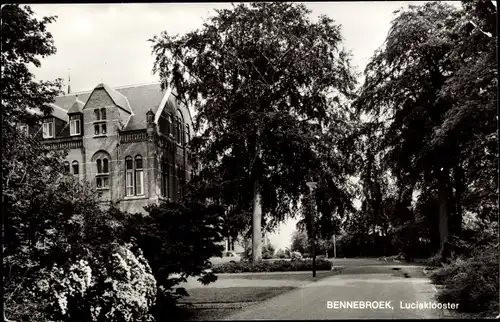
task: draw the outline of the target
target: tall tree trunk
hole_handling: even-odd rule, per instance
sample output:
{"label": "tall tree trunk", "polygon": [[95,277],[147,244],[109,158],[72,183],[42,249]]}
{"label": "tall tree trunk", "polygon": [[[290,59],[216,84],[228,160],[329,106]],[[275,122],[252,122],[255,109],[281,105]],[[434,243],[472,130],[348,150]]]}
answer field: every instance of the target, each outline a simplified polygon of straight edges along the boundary
{"label": "tall tree trunk", "polygon": [[262,260],[262,214],[261,195],[261,191],[259,179],[260,173],[260,165],[261,161],[262,153],[260,145],[260,131],[258,130],[257,132],[255,150],[254,176],[253,207],[252,225],[253,229],[252,244],[252,262],[255,264]]}
{"label": "tall tree trunk", "polygon": [[439,176],[438,190],[439,198],[439,225],[440,247],[440,253],[444,260],[448,256],[445,252],[445,245],[448,240],[449,230],[449,224],[448,191],[448,169],[443,169]]}
{"label": "tall tree trunk", "polygon": [[262,231],[261,226],[262,216],[261,199],[261,195],[259,183],[258,178],[254,182],[253,210],[252,227],[253,225],[252,246],[252,262],[255,264],[262,260]]}

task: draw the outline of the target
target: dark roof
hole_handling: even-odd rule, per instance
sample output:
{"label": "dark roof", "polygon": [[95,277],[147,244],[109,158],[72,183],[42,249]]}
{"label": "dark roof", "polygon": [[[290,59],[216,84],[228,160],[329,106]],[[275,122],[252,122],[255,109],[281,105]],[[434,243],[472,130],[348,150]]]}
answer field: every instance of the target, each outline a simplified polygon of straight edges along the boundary
{"label": "dark roof", "polygon": [[71,107],[68,111],[67,113],[69,114],[72,113],[81,113],[84,105],[86,104],[77,98],[79,97],[76,97],[76,99],[72,106]]}
{"label": "dark roof", "polygon": [[64,109],[59,106],[55,104],[50,104],[50,105],[53,109],[52,113],[51,114],[55,117],[63,121],[68,122],[68,117],[66,109]]}
{"label": "dark roof", "polygon": [[[106,85],[99,84],[96,88],[104,88],[110,95],[110,96],[117,105],[123,108],[120,104],[127,106],[132,113],[132,114],[124,130],[129,131],[127,130],[146,129],[146,113],[150,110],[155,114],[165,94],[165,91],[161,91],[160,83],[153,83],[155,84],[139,85],[134,85],[112,89]],[[57,97],[55,103],[58,106],[67,111],[71,108],[77,98],[82,102],[86,103],[92,91],[83,92],[61,96]]]}

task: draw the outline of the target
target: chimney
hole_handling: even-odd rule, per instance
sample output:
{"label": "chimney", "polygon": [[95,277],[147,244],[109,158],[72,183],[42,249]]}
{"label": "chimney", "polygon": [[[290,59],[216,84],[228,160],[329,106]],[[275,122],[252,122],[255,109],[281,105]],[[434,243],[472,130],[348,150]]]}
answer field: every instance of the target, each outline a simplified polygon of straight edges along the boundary
{"label": "chimney", "polygon": [[68,69],[68,83],[67,94],[71,94],[71,86],[70,82],[71,84],[70,73],[70,69]]}

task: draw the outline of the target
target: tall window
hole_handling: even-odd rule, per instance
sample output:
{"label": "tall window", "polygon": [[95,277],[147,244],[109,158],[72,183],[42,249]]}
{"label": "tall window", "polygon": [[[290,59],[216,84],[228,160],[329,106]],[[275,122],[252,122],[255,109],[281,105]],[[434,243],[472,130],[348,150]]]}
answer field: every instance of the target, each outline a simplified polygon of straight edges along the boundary
{"label": "tall window", "polygon": [[161,175],[162,181],[161,179],[162,187],[161,192],[163,197],[169,197],[169,166],[167,162],[163,162],[161,168]]}
{"label": "tall window", "polygon": [[176,120],[176,140],[178,144],[181,144],[181,122],[179,117],[177,117]]}
{"label": "tall window", "polygon": [[144,175],[143,170],[142,157],[140,156],[136,156],[135,161],[135,177],[136,191],[136,195],[143,195],[144,193]]}
{"label": "tall window", "polygon": [[140,195],[144,195],[144,183],[143,162],[142,158],[139,154],[134,160],[129,156],[125,157],[126,179],[126,196]]}
{"label": "tall window", "polygon": [[174,136],[173,118],[172,114],[169,113],[167,119],[167,130],[170,135]]}
{"label": "tall window", "polygon": [[73,174],[75,175],[79,175],[79,165],[78,161],[73,161],[72,164]]}
{"label": "tall window", "polygon": [[101,121],[105,121],[106,119],[106,111],[105,107],[100,109],[94,109],[95,117],[94,131],[94,135],[105,135],[107,132],[106,122],[98,122]]}
{"label": "tall window", "polygon": [[42,127],[43,125],[43,138],[53,138],[54,136],[54,121],[53,119],[49,121],[44,121]]}
{"label": "tall window", "polygon": [[69,162],[65,161],[67,162],[64,162],[64,173],[69,174],[70,172],[70,166]]}
{"label": "tall window", "polygon": [[175,136],[176,134],[176,140],[178,144],[183,144],[184,140],[184,132],[183,128],[184,128],[182,115],[178,109],[177,111],[176,122],[175,127],[176,125],[176,131]]}
{"label": "tall window", "polygon": [[125,160],[126,168],[126,196],[130,196],[134,195],[134,182],[133,184],[134,179],[134,175],[133,162],[132,157],[128,156],[127,156]]}
{"label": "tall window", "polygon": [[96,185],[98,189],[105,189],[109,188],[109,162],[107,158],[103,158],[101,159],[96,159],[96,166],[97,170],[96,181]]}
{"label": "tall window", "polygon": [[70,134],[71,136],[80,135],[81,133],[81,125],[80,116],[78,115],[71,115],[70,118]]}

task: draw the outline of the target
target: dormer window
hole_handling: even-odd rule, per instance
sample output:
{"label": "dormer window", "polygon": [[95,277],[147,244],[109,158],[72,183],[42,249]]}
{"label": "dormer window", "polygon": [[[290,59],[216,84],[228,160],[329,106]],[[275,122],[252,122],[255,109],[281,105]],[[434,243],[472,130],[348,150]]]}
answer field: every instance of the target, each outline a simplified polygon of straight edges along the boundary
{"label": "dormer window", "polygon": [[70,135],[73,136],[81,135],[81,120],[80,115],[76,114],[77,115],[70,115]]}
{"label": "dormer window", "polygon": [[43,127],[43,138],[53,138],[54,136],[54,119],[49,119],[51,120],[44,120],[42,127]]}

